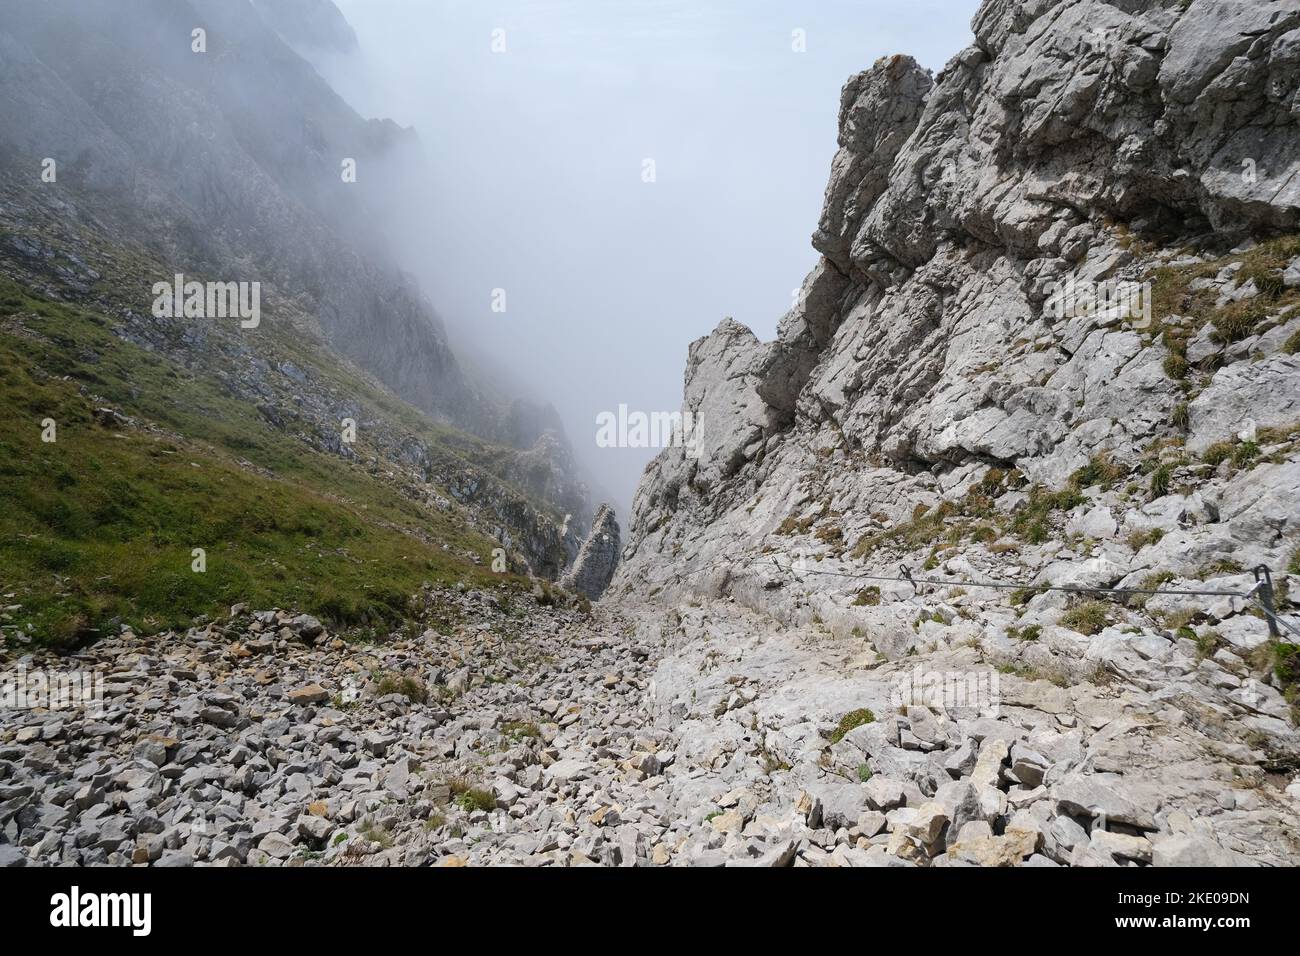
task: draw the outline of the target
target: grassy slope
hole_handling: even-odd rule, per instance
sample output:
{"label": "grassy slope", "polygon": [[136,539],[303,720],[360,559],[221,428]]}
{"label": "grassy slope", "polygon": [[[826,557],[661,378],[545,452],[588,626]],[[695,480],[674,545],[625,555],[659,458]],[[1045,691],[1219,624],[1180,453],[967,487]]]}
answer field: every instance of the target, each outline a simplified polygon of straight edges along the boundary
{"label": "grassy slope", "polygon": [[[502,578],[456,555],[468,551],[486,558],[493,542],[465,526],[461,517],[422,507],[356,464],[320,454],[265,425],[252,407],[229,396],[214,379],[190,373],[115,336],[106,317],[75,307],[33,299],[12,282],[0,280],[0,435],[0,591],[6,605],[22,605],[7,621],[51,643],[85,639],[122,621],[146,630],[188,624],[195,615],[218,613],[231,603],[302,608],[343,624],[371,624],[396,620],[408,596],[425,581],[501,583]],[[139,420],[134,427],[105,427],[96,422],[92,410],[105,403]],[[48,417],[59,423],[56,443],[41,442],[41,422]],[[207,572],[191,571],[192,548],[206,549]],[[402,406],[403,419],[418,414]]]}

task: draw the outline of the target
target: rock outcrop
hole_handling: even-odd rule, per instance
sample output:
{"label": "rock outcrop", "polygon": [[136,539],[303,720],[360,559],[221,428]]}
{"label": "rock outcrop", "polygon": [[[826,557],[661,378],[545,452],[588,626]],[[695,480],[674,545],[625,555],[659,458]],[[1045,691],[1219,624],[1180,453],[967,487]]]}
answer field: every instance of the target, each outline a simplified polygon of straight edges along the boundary
{"label": "rock outcrop", "polygon": [[[985,0],[973,22],[976,41],[934,78],[907,56],[887,57],[847,83],[841,100],[839,145],[813,245],[823,255],[769,344],[729,319],[689,348],[684,401],[705,441],[665,451],[645,470],[611,596],[698,606],[701,624],[656,674],[656,698],[679,729],[676,751],[710,754],[718,767],[744,726],[773,764],[807,775],[797,807],[856,842],[797,850],[800,861],[851,864],[1138,865],[1268,859],[1246,832],[1284,834],[1298,810],[1300,667],[1290,635],[1300,631],[1293,593],[1300,566],[1300,293],[1292,279],[1300,265],[1300,4],[1223,0]],[[967,722],[949,695],[903,709],[866,686],[913,666],[930,676],[1002,677],[1000,715]],[[1194,752],[1224,754],[1232,767],[1193,772],[1195,779],[1274,779],[1253,796],[1182,802],[1189,783],[1169,762]],[[719,640],[745,606],[784,635],[807,634],[808,657],[772,642]],[[1254,591],[1258,565],[1270,567],[1279,602],[1275,633]],[[1138,744],[1132,734],[1168,720],[1190,732]],[[826,704],[821,716],[791,714],[805,698]],[[814,731],[818,720],[843,720],[838,737]],[[856,713],[898,715],[854,729]],[[784,748],[799,734],[811,744],[798,756]],[[718,688],[713,722],[703,684]]]}
{"label": "rock outcrop", "polygon": [[[1298,296],[1283,278],[1300,245],[1288,235],[1300,227],[1300,5],[1235,0],[1143,2],[987,0],[974,19],[975,42],[934,78],[907,56],[889,57],[847,82],[840,107],[840,144],[813,244],[823,255],[773,342],[763,343],[730,319],[690,348],[684,401],[708,439],[695,449],[668,449],[650,465],[633,505],[620,585],[629,594],[684,587],[714,591],[743,577],[769,598],[770,555],[799,548],[825,557],[904,526],[918,509],[961,498],[987,476],[1056,490],[1097,455],[1117,462],[1130,483],[1161,473],[1151,501],[1132,501],[1131,511],[1167,513],[1167,496],[1191,482],[1218,499],[1237,499],[1250,469],[1211,474],[1185,459],[1258,428],[1276,445],[1267,473],[1279,489],[1297,481],[1287,428],[1296,423]],[[1300,533],[1300,514],[1290,511],[1266,538],[1253,539],[1248,560],[1285,568]],[[1129,289],[1119,305],[1089,309],[1080,290]],[[1008,515],[1023,499],[997,498]]]}
{"label": "rock outcrop", "polygon": [[572,566],[560,581],[561,586],[581,594],[592,600],[600,598],[607,588],[615,573],[621,548],[619,528],[614,510],[607,504],[602,504],[596,513],[590,533],[584,542]]}

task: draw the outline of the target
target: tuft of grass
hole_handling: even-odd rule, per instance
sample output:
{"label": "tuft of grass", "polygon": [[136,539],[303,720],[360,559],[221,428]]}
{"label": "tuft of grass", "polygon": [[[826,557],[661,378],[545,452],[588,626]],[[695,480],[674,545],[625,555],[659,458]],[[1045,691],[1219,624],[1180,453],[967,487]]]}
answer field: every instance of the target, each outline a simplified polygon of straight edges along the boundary
{"label": "tuft of grass", "polygon": [[1173,631],[1175,636],[1184,637],[1188,640],[1196,641],[1196,631],[1192,631],[1192,623],[1201,617],[1201,611],[1185,606],[1184,609],[1161,615],[1166,627]]}
{"label": "tuft of grass", "polygon": [[1097,486],[1109,491],[1121,479],[1128,474],[1128,470],[1114,461],[1108,452],[1101,452],[1091,457],[1088,464],[1076,471],[1070,478],[1070,485],[1077,490]]}
{"label": "tuft of grass", "polygon": [[1259,440],[1234,440],[1217,442],[1208,447],[1202,454],[1202,463],[1211,468],[1217,468],[1225,462],[1229,462],[1233,471],[1248,469],[1260,461],[1261,455],[1260,440],[1269,443],[1276,441],[1285,442],[1292,439],[1291,431],[1284,429],[1262,429],[1258,436]]}
{"label": "tuft of grass", "polygon": [[1166,462],[1156,467],[1151,474],[1148,496],[1151,501],[1169,495],[1173,470],[1172,466]]}
{"label": "tuft of grass", "polygon": [[1158,543],[1163,537],[1165,533],[1163,529],[1155,527],[1144,530],[1136,530],[1130,533],[1127,538],[1127,544],[1134,552],[1139,551],[1148,546]]}
{"label": "tuft of grass", "polygon": [[1284,688],[1288,688],[1300,681],[1300,644],[1284,642],[1274,642],[1271,647],[1272,663],[1272,670],[1274,675]]}
{"label": "tuft of grass", "polygon": [[763,772],[767,776],[771,776],[776,773],[788,771],[792,769],[791,765],[787,762],[764,748],[761,752]]}
{"label": "tuft of grass", "polygon": [[1285,295],[1286,289],[1280,264],[1272,267],[1266,260],[1255,259],[1246,263],[1237,273],[1236,280],[1240,286],[1253,281],[1260,293],[1266,300],[1274,301]]}
{"label": "tuft of grass", "polygon": [[1224,643],[1220,634],[1213,630],[1207,630],[1203,635],[1198,635],[1189,627],[1184,626],[1179,632],[1179,637],[1188,637],[1196,644],[1198,660],[1203,660],[1212,656]]}
{"label": "tuft of grass", "polygon": [[823,525],[816,531],[814,536],[820,541],[833,547],[843,544],[843,531],[837,524],[831,523]]}
{"label": "tuft of grass", "polygon": [[528,721],[508,721],[501,726],[501,734],[515,741],[521,741],[527,739],[541,739],[541,731],[535,723]]}
{"label": "tuft of grass", "polygon": [[1246,468],[1258,458],[1260,453],[1259,445],[1254,441],[1242,441],[1234,449],[1231,460],[1234,467],[1240,469]]}
{"label": "tuft of grass", "polygon": [[1190,370],[1190,364],[1186,355],[1187,342],[1172,338],[1167,331],[1163,337],[1168,353],[1162,363],[1162,368],[1170,379],[1177,381],[1181,381],[1186,379]]}
{"label": "tuft of grass", "polygon": [[1103,601],[1090,600],[1076,605],[1065,612],[1059,620],[1059,624],[1084,635],[1091,636],[1099,633],[1109,625],[1109,609]]}
{"label": "tuft of grass", "polygon": [[1176,576],[1173,572],[1167,571],[1162,571],[1150,574],[1144,577],[1140,584],[1140,587],[1147,590],[1155,590],[1160,588],[1165,584],[1169,583],[1175,580]]}
{"label": "tuft of grass", "polygon": [[1018,508],[1012,519],[1011,530],[1028,543],[1041,545],[1051,537],[1051,519],[1054,512],[1072,509],[1087,501],[1073,479],[1065,488],[1058,491],[1050,491],[1038,485],[1031,487],[1027,501]]}
{"label": "tuft of grass", "polygon": [[859,591],[853,604],[855,606],[878,606],[881,602],[881,592],[879,586],[869,586]]}
{"label": "tuft of grass", "polygon": [[1300,440],[1300,423],[1294,423],[1289,425],[1259,427],[1256,431],[1256,440],[1261,446],[1266,445],[1284,444]]}
{"label": "tuft of grass", "polygon": [[1300,725],[1300,644],[1284,641],[1271,641],[1257,648],[1252,660],[1255,667],[1270,671],[1285,699],[1291,707],[1292,722]]}
{"label": "tuft of grass", "polygon": [[[1139,584],[1139,588],[1146,590],[1156,590],[1175,579],[1175,574],[1165,571],[1147,575]],[[1130,595],[1128,603],[1135,607],[1145,607],[1153,595],[1145,594]]]}
{"label": "tuft of grass", "polygon": [[1018,640],[1030,642],[1035,641],[1041,636],[1041,627],[1035,624],[1033,625],[1028,625],[1023,628],[1009,627],[1007,631],[1008,636]]}
{"label": "tuft of grass", "polygon": [[809,517],[802,519],[798,519],[793,516],[789,516],[783,520],[774,533],[781,536],[790,536],[806,532],[812,525],[815,518]]}
{"label": "tuft of grass", "polygon": [[377,844],[384,849],[390,849],[394,844],[393,835],[385,829],[369,821],[359,828],[360,834],[368,841]]}
{"label": "tuft of grass", "polygon": [[929,622],[940,623],[938,624],[948,625],[952,622],[939,611],[922,611],[918,616],[913,623],[913,629],[919,631],[922,624]]}
{"label": "tuft of grass", "polygon": [[1211,320],[1214,330],[1211,336],[1212,340],[1221,344],[1229,344],[1246,339],[1255,333],[1262,320],[1266,317],[1269,311],[1268,303],[1257,298],[1240,302],[1233,303],[1216,313]]}
{"label": "tuft of grass", "polygon": [[1005,491],[1010,476],[1002,469],[994,467],[989,469],[981,479],[977,486],[982,494],[991,498],[997,498]]}
{"label": "tuft of grass", "polygon": [[874,722],[876,717],[871,710],[866,708],[860,708],[844,715],[840,720],[837,726],[831,733],[830,740],[832,744],[840,742],[846,734],[857,727]]}
{"label": "tuft of grass", "polygon": [[490,791],[474,785],[467,779],[463,777],[456,777],[447,781],[447,785],[450,791],[454,803],[463,810],[470,812],[477,810],[490,811],[496,808],[495,795]]}
{"label": "tuft of grass", "polygon": [[1029,588],[1020,588],[1012,591],[1009,597],[1009,602],[1014,606],[1025,606],[1035,595],[1039,593],[1039,589]]}
{"label": "tuft of grass", "polygon": [[932,510],[918,505],[911,520],[886,531],[865,535],[858,541],[852,553],[854,558],[861,558],[886,545],[900,546],[907,550],[916,550],[934,545],[945,535],[947,519],[958,513],[958,507],[954,502],[944,501]]}
{"label": "tuft of grass", "polygon": [[390,672],[385,672],[377,677],[375,696],[380,697],[396,694],[405,697],[409,702],[422,704],[427,703],[429,695],[426,685],[421,681],[413,676]]}
{"label": "tuft of grass", "polygon": [[1234,453],[1234,442],[1224,441],[1215,443],[1206,448],[1202,455],[1202,462],[1211,467],[1216,467],[1232,458]]}
{"label": "tuft of grass", "polygon": [[[1212,338],[1221,345],[1239,341],[1261,331],[1267,317],[1286,306],[1300,301],[1300,291],[1285,289],[1280,273],[1295,256],[1300,240],[1294,236],[1284,236],[1258,245],[1250,250],[1186,267],[1161,266],[1151,273],[1153,315],[1168,353],[1164,363],[1165,372],[1171,379],[1185,381],[1193,373],[1185,352],[1192,335],[1208,324],[1213,326]],[[1194,290],[1191,285],[1195,279],[1215,276],[1226,266],[1238,262],[1237,281],[1243,284],[1252,280],[1261,293],[1255,298],[1218,307],[1216,293],[1208,289]],[[1175,315],[1191,321],[1180,324],[1167,321]],[[1300,340],[1293,346],[1300,349]]]}
{"label": "tuft of grass", "polygon": [[923,565],[927,571],[939,567],[945,547],[956,547],[966,540],[982,543],[995,553],[1015,550],[1015,544],[997,542],[1006,531],[1031,544],[1040,544],[1052,538],[1055,512],[1073,509],[1087,501],[1081,489],[1098,485],[1111,488],[1128,473],[1129,468],[1113,461],[1107,453],[1099,453],[1073,475],[1064,489],[1051,491],[1041,486],[1033,486],[1009,518],[998,512],[995,502],[1006,490],[1023,488],[1026,482],[1018,470],[1006,472],[992,468],[960,501],[946,500],[933,509],[918,504],[910,520],[883,531],[863,535],[856,544],[851,555],[858,560],[888,545],[906,551],[928,550],[929,554]]}

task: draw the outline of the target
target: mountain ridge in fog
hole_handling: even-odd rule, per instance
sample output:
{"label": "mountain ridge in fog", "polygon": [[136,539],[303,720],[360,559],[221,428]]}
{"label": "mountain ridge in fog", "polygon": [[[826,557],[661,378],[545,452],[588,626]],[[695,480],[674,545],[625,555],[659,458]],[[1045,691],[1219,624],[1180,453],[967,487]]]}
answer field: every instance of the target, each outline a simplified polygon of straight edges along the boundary
{"label": "mountain ridge in fog", "polygon": [[[82,189],[85,202],[124,231],[144,235],[183,271],[263,280],[285,296],[302,296],[311,304],[334,345],[418,407],[455,426],[526,451],[543,435],[520,430],[521,422],[545,420],[564,445],[563,431],[541,409],[526,415],[506,387],[498,399],[468,377],[451,349],[443,323],[416,280],[396,264],[383,224],[386,210],[402,202],[391,185],[422,160],[417,135],[390,120],[364,120],[305,62],[266,27],[252,6],[199,0],[178,4],[148,1],[120,11],[55,2],[11,20],[5,38],[12,70],[1,105],[11,162],[34,162],[47,152],[64,158],[63,182]],[[591,512],[580,475],[561,474],[553,490],[562,508],[585,522]],[[207,53],[190,49],[195,23],[206,29]],[[359,169],[355,183],[344,182],[339,167],[347,159]],[[263,2],[258,10],[280,9],[283,4]]]}

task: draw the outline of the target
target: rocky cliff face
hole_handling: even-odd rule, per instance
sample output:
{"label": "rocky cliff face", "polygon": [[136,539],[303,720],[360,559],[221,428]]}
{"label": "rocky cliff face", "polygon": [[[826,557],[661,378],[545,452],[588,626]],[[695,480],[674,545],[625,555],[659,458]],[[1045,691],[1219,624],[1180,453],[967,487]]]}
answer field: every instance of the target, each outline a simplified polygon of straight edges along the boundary
{"label": "rocky cliff face", "polygon": [[[1192,554],[1175,542],[1116,564],[1137,571],[1168,559],[1183,569],[1216,555],[1283,568],[1296,541],[1296,471],[1288,443],[1231,473],[1197,466],[1205,450],[1254,427],[1277,439],[1297,420],[1296,293],[1284,275],[1300,248],[1285,237],[1300,221],[1300,5],[1287,2],[1017,2],[988,0],[974,19],[975,42],[934,79],[907,56],[889,57],[846,83],[841,103],[840,142],[813,245],[823,254],[774,342],[763,343],[730,319],[690,348],[685,394],[707,437],[698,453],[670,448],[652,464],[636,498],[621,584],[630,591],[753,583],[760,597],[772,570],[767,554],[800,546],[826,558],[908,523],[917,509],[960,499],[981,482],[1021,484],[996,510],[1012,514],[1034,484],[1056,490],[1094,457],[1106,455],[1123,471],[1125,487],[1160,469],[1160,487],[1109,503],[1127,531],[1155,523],[1172,532],[1196,525]],[[1057,290],[1150,285],[1148,298],[1093,310]]]}
{"label": "rocky cliff face", "polygon": [[1049,592],[930,587],[864,580],[862,575],[900,576],[899,565],[943,581],[1250,591],[1254,566],[1268,565],[1281,591],[1300,570],[1300,267],[1300,3],[1236,0],[986,0],[973,21],[976,41],[934,78],[905,55],[885,58],[844,86],[838,150],[813,244],[823,255],[770,344],[729,319],[690,348],[684,398],[706,438],[698,449],[668,449],[650,465],[637,494],[614,591],[630,598],[698,595],[733,599],[788,623],[818,626],[893,661],[970,641],[988,662],[1077,682],[1101,671],[1231,719],[1280,748],[1294,748],[1295,670],[1252,600],[1157,596],[1130,600]]}

